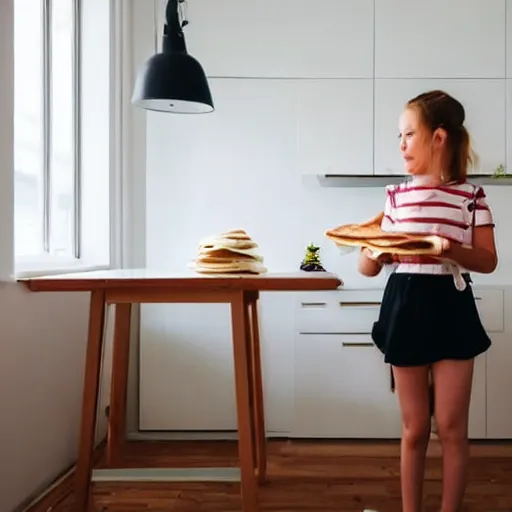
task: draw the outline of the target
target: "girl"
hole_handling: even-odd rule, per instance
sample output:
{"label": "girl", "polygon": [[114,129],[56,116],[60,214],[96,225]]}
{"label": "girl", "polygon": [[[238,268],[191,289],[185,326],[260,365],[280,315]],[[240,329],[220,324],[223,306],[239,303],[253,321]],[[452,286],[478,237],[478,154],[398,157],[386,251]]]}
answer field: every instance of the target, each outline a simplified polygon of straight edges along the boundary
{"label": "girl", "polygon": [[[471,287],[469,272],[492,273],[497,265],[493,219],[483,189],[467,183],[467,167],[474,159],[470,146],[469,135],[464,125],[465,111],[461,103],[443,91],[435,90],[417,96],[408,102],[400,118],[400,148],[406,170],[413,180],[396,186],[388,186],[385,207],[381,222],[382,230],[389,231],[438,235],[443,238],[443,249],[438,258],[410,257],[391,258],[396,262],[385,289],[378,321],[373,325],[372,338],[392,366],[402,417],[401,463],[401,480],[403,512],[419,512],[421,508],[425,458],[430,435],[429,374],[433,376],[434,415],[443,450],[443,485],[442,512],[459,512],[463,501],[469,452],[468,421],[474,358],[488,349],[491,343],[480,321]],[[393,255],[382,255],[376,259],[368,249],[362,249],[359,260],[359,271],[366,276],[376,276]]]}

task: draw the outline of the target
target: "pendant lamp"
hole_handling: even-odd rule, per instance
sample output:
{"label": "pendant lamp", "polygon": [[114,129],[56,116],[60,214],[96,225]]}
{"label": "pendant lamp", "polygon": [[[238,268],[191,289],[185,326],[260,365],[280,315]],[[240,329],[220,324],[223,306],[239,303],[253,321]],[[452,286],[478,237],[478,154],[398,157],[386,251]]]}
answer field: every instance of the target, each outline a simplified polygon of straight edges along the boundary
{"label": "pendant lamp", "polygon": [[140,70],[137,76],[132,97],[132,103],[145,110],[184,114],[191,113],[208,113],[214,111],[214,106],[210,90],[204,70],[200,64],[195,58],[188,54],[182,26],[179,19],[178,4],[180,0],[168,0],[166,8],[166,18],[163,33],[162,53],[157,53],[147,60]]}

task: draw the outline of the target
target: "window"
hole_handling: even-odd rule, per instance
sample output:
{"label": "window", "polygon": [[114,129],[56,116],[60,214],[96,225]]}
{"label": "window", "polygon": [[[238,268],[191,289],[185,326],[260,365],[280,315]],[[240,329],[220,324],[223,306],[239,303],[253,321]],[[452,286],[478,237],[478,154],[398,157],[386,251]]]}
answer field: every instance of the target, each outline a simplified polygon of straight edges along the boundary
{"label": "window", "polygon": [[110,175],[110,37],[109,0],[15,0],[15,94],[14,103],[15,249],[16,271],[42,270],[81,266],[107,266],[110,261],[109,179]]}

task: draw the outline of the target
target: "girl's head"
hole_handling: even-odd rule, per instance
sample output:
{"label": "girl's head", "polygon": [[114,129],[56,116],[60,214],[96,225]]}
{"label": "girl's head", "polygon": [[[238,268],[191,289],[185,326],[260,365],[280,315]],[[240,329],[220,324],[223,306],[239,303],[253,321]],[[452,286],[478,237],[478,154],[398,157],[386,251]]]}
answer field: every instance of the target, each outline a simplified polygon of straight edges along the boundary
{"label": "girl's head", "polygon": [[415,176],[428,176],[443,182],[460,181],[466,181],[468,164],[474,163],[475,157],[471,149],[469,135],[464,125],[465,111],[461,103],[448,94],[440,90],[433,90],[421,94],[408,101],[400,118],[400,148],[404,161],[405,168],[408,173]]}

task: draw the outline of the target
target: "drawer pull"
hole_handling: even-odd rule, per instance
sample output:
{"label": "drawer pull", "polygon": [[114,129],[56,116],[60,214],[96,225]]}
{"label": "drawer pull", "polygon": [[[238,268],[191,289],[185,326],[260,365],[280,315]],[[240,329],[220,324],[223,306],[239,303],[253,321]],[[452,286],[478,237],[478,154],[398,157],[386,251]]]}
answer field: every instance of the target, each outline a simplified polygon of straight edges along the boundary
{"label": "drawer pull", "polygon": [[373,342],[369,341],[367,342],[342,342],[342,346],[345,347],[370,347],[374,345]]}
{"label": "drawer pull", "polygon": [[482,298],[477,296],[473,297],[475,298],[475,301],[479,301],[483,299]]}
{"label": "drawer pull", "polygon": [[301,302],[301,306],[305,308],[310,307],[325,307],[327,303],[323,302]]}
{"label": "drawer pull", "polygon": [[381,305],[381,301],[373,301],[351,302],[346,302],[340,301],[339,304],[342,307],[377,307]]}

